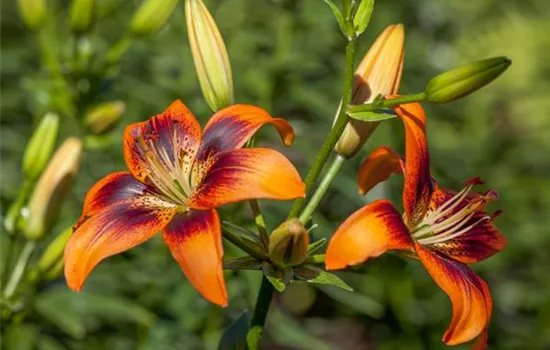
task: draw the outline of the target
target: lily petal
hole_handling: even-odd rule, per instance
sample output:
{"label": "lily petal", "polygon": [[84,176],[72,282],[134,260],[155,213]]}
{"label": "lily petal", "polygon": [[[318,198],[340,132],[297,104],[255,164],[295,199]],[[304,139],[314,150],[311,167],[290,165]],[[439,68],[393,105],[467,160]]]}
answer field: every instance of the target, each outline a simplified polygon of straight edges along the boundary
{"label": "lily petal", "polygon": [[219,219],[216,210],[207,211],[192,211],[182,214],[177,214],[163,232],[163,238],[170,249],[173,256],[192,285],[209,301],[224,307],[227,305],[227,295],[222,266],[223,251],[221,239],[221,231]]}
{"label": "lily petal", "polygon": [[388,179],[391,174],[402,174],[405,167],[405,162],[400,156],[388,147],[382,146],[375,149],[363,163],[359,169],[358,178],[358,182],[360,193],[364,195],[379,183]]}
{"label": "lily petal", "polygon": [[409,232],[400,215],[391,203],[386,200],[378,200],[365,206],[354,213],[340,225],[332,237],[327,248],[325,261],[327,270],[341,269],[347,266],[361,263],[370,258],[379,256],[389,250],[399,250],[412,249],[413,245]]}
{"label": "lily petal", "polygon": [[[133,179],[129,182],[127,176],[118,176],[112,175],[108,183],[109,176],[99,182],[104,186],[93,186],[101,189],[94,194],[87,196],[93,199],[87,203],[96,203],[99,207],[102,203],[108,205],[88,211],[88,215],[82,217],[78,224],[74,228],[74,232],[66,246],[64,255],[65,265],[65,275],[68,286],[75,291],[81,290],[87,276],[102,260],[108,257],[127,250],[142,243],[150,238],[170,221],[175,211],[175,206],[158,198],[153,189]],[[100,194],[108,192],[121,184],[119,200],[113,202],[113,198]]]}
{"label": "lily petal", "polygon": [[256,106],[243,104],[237,104],[225,108],[217,112],[209,121],[205,127],[203,134],[203,143],[199,152],[198,159],[204,161],[213,156],[221,152],[242,147],[254,134],[262,126],[267,123],[272,124],[278,131],[285,145],[289,146],[293,143],[294,137],[294,132],[290,124],[285,120],[281,118],[273,118],[263,109]]}
{"label": "lily petal", "polygon": [[152,156],[164,167],[168,169],[170,163],[182,168],[184,174],[190,174],[192,165],[200,144],[201,136],[200,125],[192,113],[180,100],[176,100],[162,113],[151,118],[147,121],[128,125],[124,132],[124,141],[123,148],[125,161],[129,170],[136,179],[142,182],[146,182],[149,173],[155,173],[150,164],[146,159],[146,155]]}
{"label": "lily petal", "polygon": [[115,172],[104,177],[93,185],[88,192],[85,198],[82,214],[77,224],[77,227],[82,222],[99,211],[111,205],[129,200],[135,198],[136,191],[142,193],[148,189],[148,186],[139,182],[128,172]]}
{"label": "lily petal", "polygon": [[196,209],[211,209],[222,205],[255,198],[286,200],[305,196],[305,186],[295,168],[289,160],[280,153],[272,149],[260,148],[253,148],[249,149],[236,149],[220,154],[212,165],[205,171],[197,188],[189,200],[189,206]]}
{"label": "lily petal", "polygon": [[413,226],[421,220],[427,210],[432,191],[432,184],[429,167],[429,156],[426,135],[426,119],[425,112],[419,103],[410,103],[396,106],[394,110],[404,123],[406,136],[405,169],[405,181],[403,193],[403,204],[407,217],[406,219],[409,226]]}
{"label": "lily petal", "polygon": [[422,263],[437,284],[449,297],[451,301],[453,309],[453,314],[451,322],[443,337],[443,341],[448,345],[454,345],[467,342],[482,334],[489,322],[492,309],[492,302],[488,288],[485,282],[464,264],[455,260],[449,258],[437,252],[432,251],[423,247],[419,244],[415,242],[415,248],[419,258]]}

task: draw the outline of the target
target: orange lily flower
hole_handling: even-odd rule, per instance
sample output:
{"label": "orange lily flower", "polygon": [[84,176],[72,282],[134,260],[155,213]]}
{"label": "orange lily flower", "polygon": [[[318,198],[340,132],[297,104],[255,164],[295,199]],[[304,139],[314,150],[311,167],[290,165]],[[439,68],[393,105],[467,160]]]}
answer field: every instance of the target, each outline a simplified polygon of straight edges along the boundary
{"label": "orange lily flower", "polygon": [[460,344],[471,340],[483,333],[476,344],[478,348],[486,347],[487,335],[486,330],[491,316],[492,302],[487,284],[466,265],[486,259],[504,248],[507,240],[491,222],[497,213],[490,215],[485,212],[485,204],[498,198],[497,192],[493,190],[481,193],[472,192],[472,187],[483,183],[478,178],[469,180],[459,193],[440,188],[430,175],[429,166],[429,156],[426,137],[426,118],[422,108],[417,102],[396,107],[395,111],[404,124],[406,133],[406,154],[405,161],[388,147],[381,147],[372,152],[362,165],[359,174],[359,190],[364,194],[378,183],[385,180],[393,173],[404,173],[403,207],[405,212],[402,217],[389,200],[379,200],[365,206],[350,216],[336,231],[329,244],[326,254],[326,267],[331,270],[361,263],[372,257],[376,257],[389,250],[403,251],[420,260],[433,279],[450,298],[453,308],[452,320],[442,340],[449,345]]}
{"label": "orange lily flower", "polygon": [[240,148],[266,122],[275,126],[286,145],[291,145],[294,137],[293,129],[285,120],[271,117],[264,109],[250,105],[233,105],[219,111],[210,119],[202,133],[198,121],[180,100],[173,103],[162,113],[146,121],[127,126],[124,133],[124,156],[129,172],[115,172],[103,178],[92,187],[85,198],[83,212],[65,249],[65,274],[68,286],[75,291],[80,290],[92,269],[107,257],[127,250],[149,239],[162,229],[165,242],[191,284],[208,300],[222,306],[227,306],[227,294],[222,268],[223,253],[220,224],[216,208],[222,205],[255,198],[286,200],[304,196],[305,188],[297,171],[288,159],[275,150],[264,148]]}

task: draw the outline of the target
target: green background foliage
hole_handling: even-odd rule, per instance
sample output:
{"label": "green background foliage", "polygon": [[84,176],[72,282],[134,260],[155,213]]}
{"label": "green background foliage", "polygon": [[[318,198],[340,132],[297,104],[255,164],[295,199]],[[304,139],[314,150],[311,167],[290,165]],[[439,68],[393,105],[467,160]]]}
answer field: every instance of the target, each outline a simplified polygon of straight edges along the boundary
{"label": "green background foliage", "polygon": [[[502,54],[511,58],[514,64],[497,82],[462,100],[441,106],[427,106],[429,139],[434,175],[443,186],[458,189],[467,178],[479,175],[502,196],[492,209],[502,208],[505,212],[495,221],[510,243],[502,253],[473,267],[489,284],[495,301],[489,341],[495,349],[550,348],[550,234],[550,192],[548,155],[550,151],[550,27],[549,4],[546,0],[422,1],[378,1],[368,31],[359,39],[358,60],[386,24],[400,22],[406,25],[406,51],[401,93],[420,92],[432,75],[470,61]],[[36,285],[24,283],[20,300],[26,308],[8,320],[2,319],[1,349],[216,349],[222,332],[245,309],[252,309],[261,277],[259,272],[227,272],[229,307],[225,310],[204,301],[185,279],[159,236],[147,243],[102,263],[91,275],[82,293],[69,292],[62,278]],[[322,0],[206,0],[226,43],[232,65],[237,102],[256,104],[290,121],[296,130],[296,144],[285,150],[270,127],[260,132],[259,143],[282,150],[304,174],[329,130],[341,95],[345,42],[328,7]],[[86,151],[76,185],[50,234],[38,245],[39,253],[59,233],[78,218],[84,196],[93,183],[110,172],[125,169],[120,138],[125,125],[159,113],[175,99],[182,99],[204,124],[210,115],[196,79],[186,34],[182,2],[161,32],[134,42],[122,58],[120,69],[105,77],[95,69],[110,47],[122,37],[138,1],[97,0],[93,29],[78,43],[68,30],[68,1],[49,1],[48,47],[61,58],[63,71],[82,95],[81,106],[120,98],[128,104],[122,122],[107,135],[86,138]],[[440,339],[451,317],[450,301],[418,263],[389,254],[361,266],[337,274],[357,291],[353,293],[330,287],[296,283],[276,297],[267,324],[267,333],[261,346],[266,349],[443,349]],[[20,157],[39,118],[48,110],[61,110],[63,103],[39,50],[36,35],[23,27],[13,1],[3,1],[1,14],[2,56],[1,89],[1,203],[4,210],[15,198],[22,179]],[[343,219],[370,200],[386,196],[400,203],[400,180],[393,179],[362,198],[355,187],[358,166],[372,148],[385,143],[403,152],[403,129],[398,120],[384,122],[363,150],[345,165],[315,215],[314,238],[328,237]],[[288,211],[291,203],[260,202],[270,229],[275,228]],[[253,228],[248,206],[236,204],[221,209],[222,218]],[[72,50],[89,50],[93,56],[88,66],[77,74],[68,74]],[[72,117],[63,115],[60,141],[69,135],[84,136]],[[242,254],[229,244],[225,245],[226,257]]]}

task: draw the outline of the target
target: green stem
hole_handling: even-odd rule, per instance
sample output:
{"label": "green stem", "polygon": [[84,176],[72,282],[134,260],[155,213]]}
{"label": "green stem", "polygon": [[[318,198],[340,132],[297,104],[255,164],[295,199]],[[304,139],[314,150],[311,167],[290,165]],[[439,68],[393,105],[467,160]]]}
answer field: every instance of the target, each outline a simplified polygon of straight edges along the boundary
{"label": "green stem", "polygon": [[[346,126],[348,121],[346,110],[351,101],[352,95],[353,76],[355,49],[355,39],[349,39],[346,48],[346,61],[344,77],[344,87],[343,96],[340,109],[336,121],[316,157],[311,168],[308,173],[305,180],[306,189],[306,193],[309,191],[317,179],[325,164],[334,147],[338,141]],[[296,217],[300,212],[303,207],[305,202],[305,198],[300,198],[295,201],[289,215],[289,218]]]}
{"label": "green stem", "polygon": [[22,209],[33,187],[33,182],[27,179],[25,179],[23,184],[20,190],[17,198],[10,207],[4,220],[4,224],[8,233],[12,234],[16,231],[19,217]]}
{"label": "green stem", "polygon": [[12,297],[20,283],[32,254],[34,251],[36,244],[34,241],[27,241],[19,257],[4,291],[4,295],[7,300]]}
{"label": "green stem", "polygon": [[378,109],[389,108],[398,105],[408,103],[416,102],[420,102],[426,99],[426,94],[424,92],[403,96],[396,98],[392,99],[388,99],[367,104],[359,105],[350,105],[347,109],[347,113],[354,113],[367,112],[374,111]]}
{"label": "green stem", "polygon": [[244,243],[242,239],[232,233],[228,230],[224,230],[224,232],[223,237],[239,248],[253,257],[260,261],[264,261],[267,260],[267,256],[262,252],[253,248],[245,243]]}
{"label": "green stem", "polygon": [[107,56],[107,62],[110,66],[118,63],[122,56],[134,41],[133,37],[126,35],[114,44],[115,45],[108,51]]}
{"label": "green stem", "polygon": [[246,338],[248,350],[258,350],[263,333],[265,323],[270,306],[274,293],[274,288],[264,275],[263,276],[253,315],[252,317],[251,326]]}
{"label": "green stem", "polygon": [[345,158],[337,154],[333,160],[328,170],[321,181],[307,205],[299,216],[299,220],[305,225],[309,220],[312,214],[318,206],[324,195],[330,186],[334,178],[340,169],[345,160]]}
{"label": "green stem", "polygon": [[260,209],[258,201],[255,199],[251,199],[249,203],[254,216],[254,220],[258,230],[260,237],[262,243],[265,249],[267,249],[269,244],[269,238],[265,224],[265,222]]}

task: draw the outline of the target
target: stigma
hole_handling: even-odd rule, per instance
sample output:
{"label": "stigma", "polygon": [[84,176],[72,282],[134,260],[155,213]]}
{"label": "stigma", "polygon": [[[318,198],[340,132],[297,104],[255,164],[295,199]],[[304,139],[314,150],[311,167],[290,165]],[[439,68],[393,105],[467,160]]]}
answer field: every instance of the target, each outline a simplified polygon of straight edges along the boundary
{"label": "stigma", "polygon": [[[490,190],[484,193],[477,193],[472,196],[471,191],[474,186],[484,182],[476,178],[467,182],[465,188],[451,197],[436,208],[427,212],[422,220],[411,230],[413,238],[419,243],[423,245],[428,245],[437,244],[449,241],[458,237],[470,231],[483,222],[491,220],[493,216],[485,214],[484,208],[487,203],[498,199],[498,193],[494,190]],[[480,217],[479,212],[484,214]]]}

